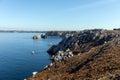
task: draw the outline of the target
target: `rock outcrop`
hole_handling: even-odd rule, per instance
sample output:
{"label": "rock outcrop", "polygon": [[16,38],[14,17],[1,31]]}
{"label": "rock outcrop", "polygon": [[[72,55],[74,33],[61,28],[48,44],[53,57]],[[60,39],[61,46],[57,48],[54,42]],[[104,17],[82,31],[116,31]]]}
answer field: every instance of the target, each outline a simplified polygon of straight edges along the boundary
{"label": "rock outcrop", "polygon": [[41,37],[41,35],[35,35],[34,34],[33,39],[40,39]]}
{"label": "rock outcrop", "polygon": [[68,37],[71,35],[76,33],[76,31],[50,31],[46,32],[44,36],[49,37],[59,37],[63,38]]}
{"label": "rock outcrop", "polygon": [[73,54],[71,50],[67,49],[64,53],[64,51],[58,51],[57,54],[53,55],[52,56],[50,59],[55,62],[59,62],[63,61],[67,58],[69,58],[73,56]]}
{"label": "rock outcrop", "polygon": [[109,41],[115,37],[116,37],[120,36],[120,34],[116,33],[118,32],[112,31],[110,33],[110,31],[98,29],[94,29],[96,30],[85,30],[77,33],[68,37],[66,37],[57,45],[52,46],[47,52],[53,55],[54,55],[59,51],[66,51],[68,48],[75,54],[81,53],[89,51],[92,47],[99,45],[101,45]]}
{"label": "rock outcrop", "polygon": [[120,28],[114,28],[116,29],[112,29],[115,30],[120,30]]}
{"label": "rock outcrop", "polygon": [[[34,77],[31,77],[27,80],[106,80],[119,80],[120,78],[120,38],[120,31],[118,30],[85,30],[70,36],[67,38],[65,38],[57,45],[52,46],[48,51],[51,55],[55,55],[52,57],[55,62],[50,66],[48,66],[41,72],[37,73]],[[70,58],[68,57],[64,59],[62,58],[66,56],[70,56]]]}

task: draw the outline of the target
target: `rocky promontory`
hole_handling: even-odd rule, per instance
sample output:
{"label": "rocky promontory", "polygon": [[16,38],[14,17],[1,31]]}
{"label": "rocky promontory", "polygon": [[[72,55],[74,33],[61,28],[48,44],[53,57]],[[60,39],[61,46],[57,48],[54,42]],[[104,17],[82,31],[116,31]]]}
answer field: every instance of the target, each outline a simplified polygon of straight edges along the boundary
{"label": "rocky promontory", "polygon": [[53,59],[53,63],[49,65],[42,71],[38,73],[33,77],[31,77],[27,80],[120,80],[120,57],[120,31],[118,30],[109,30],[95,29],[93,30],[86,30],[77,32],[67,37],[64,37],[63,40],[56,45],[54,45],[47,51],[50,55],[51,53],[51,58]]}
{"label": "rocky promontory", "polygon": [[69,36],[74,34],[78,32],[76,31],[48,31],[44,33],[39,36],[40,35],[35,35],[34,34],[33,39],[43,38],[43,39],[51,37],[58,37],[62,38],[69,37]]}
{"label": "rocky promontory", "polygon": [[62,38],[67,37],[71,35],[76,33],[76,31],[49,31],[44,34],[46,35],[41,35],[47,38],[48,37],[61,37]]}
{"label": "rocky promontory", "polygon": [[67,51],[65,50],[70,49],[74,54],[83,53],[88,51],[93,47],[104,44],[105,43],[106,43],[112,39],[116,37],[120,36],[120,34],[117,33],[120,31],[111,31],[99,29],[96,29],[92,30],[87,30],[81,31],[69,36],[70,37],[66,37],[60,42],[58,43],[60,44],[52,46],[47,52],[53,55],[57,53],[59,51]]}

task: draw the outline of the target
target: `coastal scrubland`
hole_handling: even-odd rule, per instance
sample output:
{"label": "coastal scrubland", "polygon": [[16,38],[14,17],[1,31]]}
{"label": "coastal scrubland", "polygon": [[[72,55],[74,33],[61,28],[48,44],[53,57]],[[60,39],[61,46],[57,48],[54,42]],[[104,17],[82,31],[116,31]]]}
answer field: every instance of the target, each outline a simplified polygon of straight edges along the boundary
{"label": "coastal scrubland", "polygon": [[65,55],[66,53],[67,55],[66,51],[69,47],[69,49],[73,54],[73,56],[65,58],[66,59],[61,59],[62,57],[56,61],[53,62],[52,65],[46,68],[42,71],[38,73],[33,77],[28,78],[28,80],[120,80],[120,30],[87,30],[83,31],[77,32],[71,35],[64,38],[63,39],[59,44],[55,45],[52,46],[48,51],[49,54],[53,55],[58,57],[59,51],[63,51]]}

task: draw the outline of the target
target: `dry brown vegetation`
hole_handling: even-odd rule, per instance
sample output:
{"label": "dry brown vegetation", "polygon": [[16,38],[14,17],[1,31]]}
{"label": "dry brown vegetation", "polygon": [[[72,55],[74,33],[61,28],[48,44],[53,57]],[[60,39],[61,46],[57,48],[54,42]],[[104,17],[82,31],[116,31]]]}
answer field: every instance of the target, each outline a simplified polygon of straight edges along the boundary
{"label": "dry brown vegetation", "polygon": [[[37,74],[36,75],[35,77],[31,77],[27,80],[98,80],[100,78],[107,77],[106,80],[120,80],[120,37],[116,38],[112,39],[114,40],[108,41],[108,42],[101,45],[95,46],[91,48],[88,52],[85,52],[79,55],[76,55],[61,62],[56,62],[52,65],[54,66],[49,67],[41,72]],[[112,31],[108,31],[109,34]],[[116,33],[118,33],[117,31]]]}

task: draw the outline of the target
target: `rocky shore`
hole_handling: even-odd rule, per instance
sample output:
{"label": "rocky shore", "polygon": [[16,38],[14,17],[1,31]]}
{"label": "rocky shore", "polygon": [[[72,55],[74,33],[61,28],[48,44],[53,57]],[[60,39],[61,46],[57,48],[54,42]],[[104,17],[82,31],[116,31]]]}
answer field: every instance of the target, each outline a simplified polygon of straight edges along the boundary
{"label": "rocky shore", "polygon": [[57,44],[58,45],[53,45],[47,52],[51,55],[51,59],[53,62],[53,63],[49,65],[41,72],[37,73],[34,77],[31,77],[27,80],[87,80],[119,80],[120,78],[120,56],[120,31],[118,30],[109,30],[95,29],[93,30],[87,30],[71,33],[73,34],[69,34],[69,36],[64,36],[62,41]]}
{"label": "rocky shore", "polygon": [[46,32],[45,33],[45,34],[38,35],[34,35],[33,38],[34,39],[38,39],[43,38],[43,39],[51,37],[58,37],[63,38],[68,37],[78,32],[76,31],[48,31]]}
{"label": "rocky shore", "polygon": [[72,54],[77,55],[77,54],[81,54],[88,51],[93,47],[104,44],[105,43],[106,43],[112,39],[116,37],[119,37],[120,35],[120,34],[116,33],[119,31],[109,31],[100,29],[96,29],[94,30],[87,30],[81,31],[77,33],[75,33],[75,34],[68,37],[66,37],[57,45],[52,46],[47,52],[52,55],[58,55],[59,52],[57,51],[61,51],[65,53],[66,53],[67,48],[68,49],[70,50]]}

